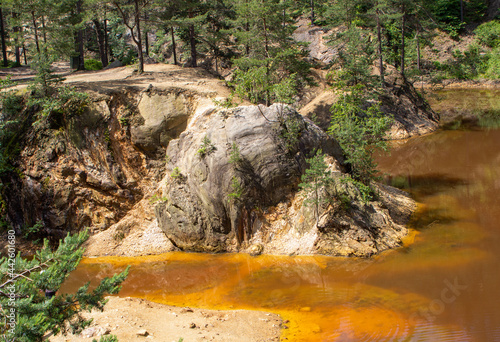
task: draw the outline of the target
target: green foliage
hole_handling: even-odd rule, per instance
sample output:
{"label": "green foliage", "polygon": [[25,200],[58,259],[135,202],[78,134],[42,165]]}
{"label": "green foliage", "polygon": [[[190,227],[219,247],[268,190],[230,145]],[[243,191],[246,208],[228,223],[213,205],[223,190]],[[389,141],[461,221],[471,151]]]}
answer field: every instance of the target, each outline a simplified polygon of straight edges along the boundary
{"label": "green foliage", "polygon": [[89,94],[77,91],[75,88],[67,86],[56,87],[51,89],[51,95],[47,94],[43,95],[39,93],[36,93],[29,97],[27,103],[28,107],[34,107],[38,108],[38,115],[39,119],[38,122],[52,114],[58,114],[64,116],[77,115],[82,113],[89,103]]}
{"label": "green foliage", "polygon": [[170,175],[173,179],[180,180],[182,180],[183,176],[179,167],[175,167]]}
{"label": "green foliage", "polygon": [[239,147],[236,142],[233,142],[231,148],[231,150],[229,158],[229,163],[234,164],[235,166],[241,163],[243,160],[241,156],[240,150]]}
{"label": "green foliage", "polygon": [[128,31],[125,26],[121,25],[121,20],[116,17],[112,17],[109,21],[108,26],[110,30],[109,39],[109,44],[114,58],[118,60],[124,65],[130,65],[135,63],[137,59],[138,55],[137,50],[128,44],[126,39]]}
{"label": "green foliage", "polygon": [[42,221],[37,221],[33,226],[29,227],[26,228],[23,233],[24,238],[27,239],[34,240],[34,237],[38,234],[40,233],[44,226]]}
{"label": "green foliage", "polygon": [[244,189],[243,189],[242,185],[239,180],[236,176],[233,176],[232,179],[231,184],[232,192],[228,194],[228,197],[231,199],[238,200],[242,197]]}
{"label": "green foliage", "polygon": [[119,121],[121,125],[121,126],[125,127],[130,125],[129,119],[126,117],[121,117],[120,116]]}
{"label": "green foliage", "polygon": [[489,52],[487,56],[487,61],[485,65],[484,75],[489,78],[494,79],[500,79],[500,46],[499,46]]}
{"label": "green foliage", "polygon": [[231,94],[229,97],[225,98],[222,100],[213,99],[213,102],[216,106],[228,109],[233,107],[235,106],[234,99],[234,94]]}
{"label": "green foliage", "polygon": [[54,56],[47,53],[46,49],[42,49],[41,52],[34,55],[31,65],[31,68],[37,73],[30,87],[32,92],[36,94],[35,96],[44,97],[51,96],[55,88],[60,85],[63,80],[61,76],[54,74],[52,68],[52,64],[55,60]]}
{"label": "green foliage", "polygon": [[476,36],[480,43],[489,47],[495,48],[500,46],[500,20],[493,20],[488,22],[484,23],[477,27],[477,28],[474,32]]}
{"label": "green foliage", "polygon": [[0,80],[0,103],[1,107],[0,128],[0,174],[13,169],[13,161],[19,152],[18,139],[21,133],[19,118],[24,106],[23,104],[24,100],[22,96],[16,94],[14,91],[5,89],[13,85],[14,85],[9,76],[4,79]]}
{"label": "green foliage", "polygon": [[288,153],[293,153],[296,149],[298,145],[300,139],[302,128],[301,122],[296,116],[290,115],[286,115],[280,119],[280,137],[284,140],[286,149]]}
{"label": "green foliage", "polygon": [[307,205],[310,204],[314,205],[317,223],[319,219],[319,206],[323,203],[328,202],[327,198],[320,193],[321,189],[331,184],[333,180],[331,172],[327,170],[327,166],[324,160],[325,156],[320,149],[312,158],[306,159],[306,161],[309,165],[305,172],[301,177],[301,182],[298,186],[310,197],[303,202]]}
{"label": "green foliage", "polygon": [[241,69],[237,69],[234,74],[233,81],[229,84],[234,87],[234,92],[242,98],[246,98],[253,103],[258,103],[265,102],[269,97],[269,84],[267,68],[263,66],[259,67],[253,67],[245,71]]}
{"label": "green foliage", "polygon": [[[294,64],[302,63],[299,58],[295,55],[295,62],[288,57],[286,59],[283,54],[279,54],[276,58],[266,60],[254,60],[247,58],[234,61],[238,68],[234,73],[233,80],[230,84],[234,89],[234,93],[241,98],[245,98],[255,104],[262,103],[268,105],[276,102],[290,104],[295,102],[298,91],[307,84],[312,84],[312,80],[308,78],[305,70],[309,71],[308,67],[294,67]],[[301,69],[304,74],[300,75]]]}
{"label": "green foliage", "polygon": [[371,67],[376,57],[375,53],[374,44],[371,36],[365,31],[358,27],[353,26],[342,32],[337,33],[331,37],[330,44],[343,44],[343,48],[339,52],[334,61],[335,69],[330,73],[329,78],[335,87],[342,88],[359,84],[368,84],[373,83],[375,79],[371,74]]}
{"label": "green foliage", "polygon": [[113,239],[116,241],[122,241],[125,237],[125,233],[122,231],[118,231],[113,235]]}
{"label": "green foliage", "polygon": [[[15,326],[8,325],[7,320],[0,320],[0,335],[6,340],[13,340],[21,342],[31,342],[42,341],[44,336],[48,333],[66,333],[67,331],[78,332],[89,325],[91,321],[83,318],[80,312],[95,309],[102,310],[106,302],[104,295],[109,294],[115,294],[120,290],[120,286],[127,276],[129,268],[110,278],[104,278],[94,290],[89,291],[89,282],[72,294],[58,294],[50,298],[46,297],[42,291],[48,290],[57,291],[67,277],[76,267],[82,258],[83,252],[81,246],[88,237],[87,231],[67,236],[55,251],[51,251],[46,240],[42,249],[37,252],[32,259],[23,259],[18,253],[15,257],[13,253],[0,259],[0,305],[5,310],[14,308],[16,320]],[[9,297],[8,293],[14,293],[14,303]]]}
{"label": "green foliage", "polygon": [[288,103],[293,103],[298,90],[312,82],[310,75],[310,66],[304,59],[306,53],[302,47],[290,38],[293,31],[292,21],[287,10],[287,2],[281,2],[270,0],[251,0],[247,1],[235,1],[234,6],[236,17],[232,23],[234,27],[229,31],[236,38],[235,47],[241,51],[240,56],[233,60],[236,68],[231,85],[238,96],[244,98],[255,104],[264,104],[269,105],[275,102]]}
{"label": "green foliage", "polygon": [[85,71],[86,70],[101,70],[103,67],[102,62],[94,59],[86,59],[84,62]]}
{"label": "green foliage", "polygon": [[150,204],[154,204],[158,202],[165,202],[169,199],[168,198],[157,194],[155,194],[149,199]]}
{"label": "green foliage", "polygon": [[376,150],[387,150],[388,146],[384,138],[387,131],[394,120],[381,112],[377,103],[368,103],[362,95],[365,87],[359,86],[351,88],[349,93],[342,94],[339,100],[331,109],[332,115],[331,124],[328,131],[339,143],[344,153],[347,162],[351,167],[350,172],[355,180],[358,180],[365,184],[369,184],[376,173],[376,164],[372,156]]}
{"label": "green foliage", "polygon": [[360,198],[363,203],[367,204],[373,199],[374,195],[374,193],[371,187],[359,181],[354,179],[350,176],[349,175],[341,178],[341,182],[345,184],[352,184],[358,191],[361,198]]}
{"label": "green foliage", "polygon": [[7,117],[13,117],[19,114],[23,109],[23,100],[24,100],[22,96],[18,95],[11,91],[6,92],[2,92],[0,96],[1,105],[2,109],[2,114]]}
{"label": "green foliage", "polygon": [[204,158],[205,156],[209,155],[215,151],[216,149],[216,147],[215,146],[207,136],[205,136],[202,141],[202,144],[198,150],[197,153],[200,157],[200,158]]}
{"label": "green foliage", "polygon": [[479,76],[486,71],[489,59],[491,55],[484,55],[478,45],[471,44],[466,51],[462,52],[458,50],[453,52],[453,58],[444,63],[435,62],[434,65],[438,74],[433,77],[450,78],[464,80],[473,79]]}
{"label": "green foliage", "polygon": [[[104,335],[100,338],[99,342],[118,342],[118,339],[116,335]],[[93,339],[92,342],[97,342],[97,340],[95,339]]]}
{"label": "green foliage", "polygon": [[482,19],[486,12],[487,8],[487,0],[475,0],[463,1],[464,9],[464,22],[461,22],[461,0],[436,0],[434,1],[429,1],[425,4],[427,8],[442,29],[449,33],[451,37],[456,38],[467,23],[476,22]]}

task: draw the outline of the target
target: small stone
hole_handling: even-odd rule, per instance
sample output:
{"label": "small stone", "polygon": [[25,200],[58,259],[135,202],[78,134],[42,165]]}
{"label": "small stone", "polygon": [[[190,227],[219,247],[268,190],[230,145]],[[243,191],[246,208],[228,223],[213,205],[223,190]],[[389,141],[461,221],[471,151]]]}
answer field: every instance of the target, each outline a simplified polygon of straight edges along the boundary
{"label": "small stone", "polygon": [[192,329],[196,328],[196,324],[195,323],[191,323],[189,327],[191,329]]}
{"label": "small stone", "polygon": [[148,336],[149,334],[149,332],[147,330],[143,329],[138,331],[137,331],[136,335],[141,336]]}

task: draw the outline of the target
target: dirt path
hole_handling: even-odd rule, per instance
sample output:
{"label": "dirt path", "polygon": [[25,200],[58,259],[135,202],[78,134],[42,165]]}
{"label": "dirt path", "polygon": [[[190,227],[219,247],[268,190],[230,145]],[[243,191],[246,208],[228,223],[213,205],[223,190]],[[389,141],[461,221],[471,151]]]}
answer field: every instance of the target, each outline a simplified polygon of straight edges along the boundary
{"label": "dirt path", "polygon": [[[81,87],[85,89],[95,90],[100,89],[116,90],[124,86],[135,86],[141,88],[146,88],[150,86],[161,88],[169,88],[173,87],[191,90],[203,94],[211,94],[219,96],[226,97],[230,94],[230,90],[225,86],[225,82],[221,80],[202,68],[185,68],[169,64],[151,64],[145,65],[145,71],[142,75],[135,74],[133,66],[126,66],[115,68],[96,71],[72,71],[66,63],[58,63],[54,65],[54,73],[65,77],[64,83]],[[34,78],[34,73],[29,67],[20,67],[22,68],[5,69],[0,72],[0,77],[5,77],[11,75],[12,80],[18,83],[17,89],[26,88],[29,83]]]}
{"label": "dirt path", "polygon": [[55,342],[71,341],[78,342],[98,340],[102,334],[112,334],[117,336],[120,342],[148,341],[167,342],[177,342],[182,338],[184,342],[199,341],[236,342],[250,342],[279,341],[280,332],[282,321],[278,315],[264,312],[239,310],[235,311],[220,311],[174,307],[151,302],[143,299],[110,297],[103,312],[95,311],[91,313],[85,313],[86,318],[91,316],[94,320],[91,326],[83,331],[79,336],[73,335],[51,337],[48,341]]}

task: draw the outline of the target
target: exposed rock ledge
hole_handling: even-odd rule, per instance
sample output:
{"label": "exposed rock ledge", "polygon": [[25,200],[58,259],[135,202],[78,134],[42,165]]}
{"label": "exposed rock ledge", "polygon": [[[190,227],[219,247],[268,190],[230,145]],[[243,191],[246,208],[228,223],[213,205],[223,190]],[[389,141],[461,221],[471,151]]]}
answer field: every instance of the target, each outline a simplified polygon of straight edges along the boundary
{"label": "exposed rock ledge", "polygon": [[[254,253],[369,255],[398,245],[405,234],[404,219],[396,219],[397,208],[405,208],[405,219],[414,204],[403,192],[380,190],[380,200],[366,205],[357,200],[354,189],[345,189],[353,198],[351,209],[345,210],[336,202],[322,208],[317,228],[312,208],[303,205],[304,199],[296,192],[300,176],[306,168],[305,159],[319,146],[328,154],[330,167],[340,175],[342,168],[342,157],[336,143],[310,121],[291,111],[283,112],[300,128],[299,143],[288,152],[278,123],[265,120],[257,107],[241,107],[228,111],[215,108],[211,99],[217,95],[224,96],[224,86],[198,72],[189,79],[197,79],[198,88],[173,87],[179,83],[170,74],[197,71],[164,66],[169,70],[150,74],[108,87],[95,84],[91,105],[82,113],[62,117],[50,116],[42,129],[31,126],[32,113],[28,111],[19,114],[28,118],[18,167],[24,175],[8,173],[2,181],[13,185],[4,193],[9,220],[20,236],[24,228],[42,221],[43,227],[40,233],[57,240],[68,232],[90,227],[92,235],[87,245],[87,255],[139,255],[163,253],[177,248],[172,243],[186,250],[213,251],[246,251]],[[240,201],[228,201],[233,176],[237,176],[244,188]],[[238,142],[244,162],[236,168],[228,162],[232,142]],[[203,158],[197,153],[206,135],[217,149]],[[282,109],[278,106],[260,110],[272,121]],[[172,179],[170,175],[177,166],[186,177],[182,182]],[[167,146],[170,162],[165,164],[165,150]],[[171,223],[176,221],[184,223],[179,228]]]}
{"label": "exposed rock ledge", "polygon": [[[329,203],[321,206],[318,225],[313,208],[304,204],[304,196],[296,191],[301,177],[306,168],[306,159],[319,147],[328,155],[326,159],[331,170],[339,177],[343,174],[342,157],[338,145],[310,120],[302,118],[298,113],[278,104],[268,108],[252,106],[219,111],[211,110],[193,120],[187,130],[169,144],[167,152],[169,159],[167,175],[163,181],[162,197],[155,210],[159,226],[174,245],[182,250],[202,252],[227,252],[244,251],[255,254],[263,253],[280,254],[322,254],[348,256],[369,256],[400,245],[402,238],[408,233],[404,225],[414,207],[414,203],[404,192],[385,186],[378,186],[379,200],[365,204],[360,201],[358,192],[354,187],[337,182],[337,189],[322,189],[323,194],[333,200]],[[290,129],[293,121],[299,128],[297,144],[289,149],[282,130]],[[230,163],[230,157],[234,144],[238,145],[241,163]],[[337,191],[343,191],[349,199],[350,204],[346,207],[333,195]],[[209,140],[211,152],[202,156],[199,152],[205,137]],[[230,195],[236,191],[232,183],[235,178],[241,186],[241,197],[234,199]],[[280,116],[287,123],[286,128],[278,123]]]}

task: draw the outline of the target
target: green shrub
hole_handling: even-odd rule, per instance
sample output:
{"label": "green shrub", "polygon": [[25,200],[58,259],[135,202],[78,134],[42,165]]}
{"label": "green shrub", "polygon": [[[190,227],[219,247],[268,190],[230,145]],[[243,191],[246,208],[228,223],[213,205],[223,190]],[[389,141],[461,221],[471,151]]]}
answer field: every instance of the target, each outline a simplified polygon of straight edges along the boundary
{"label": "green shrub", "polygon": [[202,141],[202,144],[198,150],[197,153],[201,158],[203,158],[216,150],[216,148],[215,146],[207,136],[205,136]]}
{"label": "green shrub", "polygon": [[481,49],[475,44],[471,44],[466,51],[462,52],[457,49],[453,54],[453,60],[450,61],[442,65],[442,70],[444,70],[447,77],[462,80],[472,79],[476,77],[484,71],[486,61],[488,57],[481,54]]}
{"label": "green shrub", "polygon": [[[99,341],[100,342],[118,342],[118,339],[116,335],[104,335],[103,337],[102,335]],[[96,338],[95,340],[94,338],[92,342],[97,342]]]}
{"label": "green shrub", "polygon": [[487,57],[488,57],[485,67],[485,73],[484,73],[486,77],[494,79],[500,79],[500,46],[498,46],[498,47],[494,49],[489,53]]}
{"label": "green shrub", "polygon": [[229,163],[236,165],[240,164],[242,161],[241,153],[240,152],[239,147],[236,142],[233,142],[232,145],[229,159]]}
{"label": "green shrub", "polygon": [[239,200],[243,194],[243,188],[240,182],[236,176],[233,176],[231,183],[231,187],[233,191],[227,195],[232,199]]}
{"label": "green shrub", "polygon": [[497,20],[493,20],[482,24],[474,31],[480,43],[493,48],[500,46],[500,21]]}
{"label": "green shrub", "polygon": [[86,70],[101,70],[103,67],[102,62],[94,59],[86,59],[84,62],[85,71]]}
{"label": "green shrub", "polygon": [[362,86],[350,87],[350,93],[342,94],[339,100],[331,107],[332,117],[331,124],[328,131],[339,143],[344,153],[347,162],[351,168],[350,172],[355,180],[357,180],[368,185],[375,176],[377,172],[377,165],[373,157],[375,151],[386,151],[388,147],[385,137],[387,131],[391,126],[393,122],[392,118],[385,115],[381,112],[379,104],[372,104],[366,108],[367,101],[363,95],[366,88]]}
{"label": "green shrub", "polygon": [[170,175],[171,177],[175,179],[180,179],[178,180],[182,179],[183,176],[181,172],[179,167],[175,167]]}

